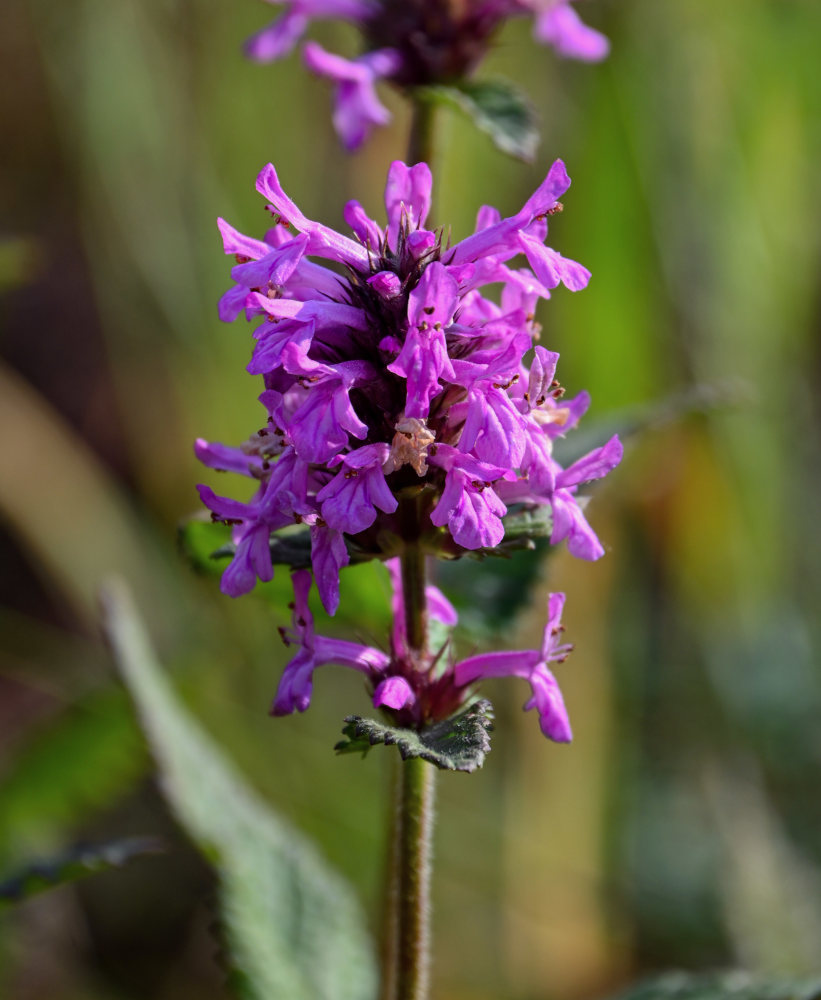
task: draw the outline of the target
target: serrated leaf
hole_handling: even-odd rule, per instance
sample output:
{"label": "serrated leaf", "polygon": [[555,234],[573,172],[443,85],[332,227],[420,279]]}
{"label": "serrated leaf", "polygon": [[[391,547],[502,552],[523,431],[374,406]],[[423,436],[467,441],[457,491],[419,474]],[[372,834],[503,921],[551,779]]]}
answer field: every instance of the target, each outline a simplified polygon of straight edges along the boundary
{"label": "serrated leaf", "polygon": [[417,757],[434,764],[441,769],[471,772],[481,767],[490,748],[490,733],[493,721],[493,710],[490,701],[480,699],[458,714],[419,731],[389,726],[375,720],[352,716],[346,717],[343,732],[346,738],[335,745],[337,753],[366,753],[376,744],[396,745],[403,759]]}
{"label": "serrated leaf", "polygon": [[730,971],[717,974],[695,975],[683,972],[672,972],[641,982],[618,995],[616,1000],[821,1000],[821,979],[805,980],[765,978],[740,971]]}
{"label": "serrated leaf", "polygon": [[157,762],[164,791],[180,822],[203,851],[213,859],[220,875],[222,908],[230,951],[239,972],[238,982],[244,998],[258,1000],[373,1000],[376,990],[375,963],[360,908],[351,888],[327,865],[310,842],[280,818],[246,783],[242,776],[177,699],[156,660],[129,598],[122,584],[111,584],[102,595],[106,627],[122,674],[133,697]]}
{"label": "serrated leaf", "polygon": [[486,133],[500,150],[527,162],[532,162],[536,154],[539,138],[536,113],[526,96],[511,82],[501,77],[492,80],[466,81],[456,86],[434,86],[424,88],[423,97],[454,106],[470,117],[479,129]]}
{"label": "serrated leaf", "polygon": [[22,901],[42,892],[112,868],[119,868],[134,858],[162,852],[162,843],[155,837],[133,837],[96,845],[78,846],[55,857],[30,864],[9,878],[0,883],[0,908]]}

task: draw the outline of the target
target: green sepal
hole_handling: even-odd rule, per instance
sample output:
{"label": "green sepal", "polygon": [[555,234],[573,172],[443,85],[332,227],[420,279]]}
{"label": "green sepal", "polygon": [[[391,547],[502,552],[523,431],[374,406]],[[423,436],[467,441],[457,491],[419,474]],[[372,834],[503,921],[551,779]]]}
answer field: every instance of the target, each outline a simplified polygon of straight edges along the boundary
{"label": "green sepal", "polygon": [[640,982],[619,994],[615,1000],[821,1000],[821,978],[799,980],[792,978],[777,978],[754,975],[741,971],[728,971],[715,974],[692,974],[684,972],[672,972]]}
{"label": "green sepal", "polygon": [[55,857],[32,863],[0,883],[0,908],[29,898],[42,892],[112,868],[119,868],[134,858],[148,854],[160,853],[163,849],[161,841],[154,837],[131,837],[97,845],[78,846]]}
{"label": "green sepal", "polygon": [[490,749],[490,733],[493,722],[493,708],[488,700],[478,700],[455,715],[418,731],[390,726],[377,721],[353,715],[345,718],[344,739],[335,745],[336,753],[366,753],[376,744],[395,745],[404,760],[417,757],[434,764],[441,769],[471,772],[481,767]]}
{"label": "green sepal", "polygon": [[539,138],[536,112],[527,97],[511,82],[503,78],[495,78],[490,80],[465,81],[449,86],[438,85],[423,88],[421,96],[439,103],[445,103],[457,108],[469,117],[479,129],[487,134],[498,149],[526,162],[531,162],[535,159]]}

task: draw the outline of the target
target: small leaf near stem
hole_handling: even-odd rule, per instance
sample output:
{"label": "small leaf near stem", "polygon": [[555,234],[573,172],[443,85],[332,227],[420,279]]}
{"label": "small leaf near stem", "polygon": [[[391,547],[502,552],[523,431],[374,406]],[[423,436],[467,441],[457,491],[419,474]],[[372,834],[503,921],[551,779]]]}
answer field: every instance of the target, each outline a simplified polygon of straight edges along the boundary
{"label": "small leaf near stem", "polygon": [[466,114],[479,129],[487,134],[497,148],[510,155],[527,162],[533,162],[538,148],[539,136],[537,118],[534,108],[522,92],[509,81],[502,79],[475,81],[465,80],[453,85],[438,85],[425,88],[424,95],[416,98],[420,103],[425,101],[435,104],[448,104]]}
{"label": "small leaf near stem", "polygon": [[393,727],[379,721],[353,716],[346,717],[343,732],[345,739],[336,744],[335,749],[339,754],[358,753],[365,754],[377,744],[396,746],[403,760],[419,758],[433,764],[441,770],[472,772],[481,767],[490,749],[490,733],[493,722],[493,710],[489,701],[481,699],[463,709],[456,715],[418,730]]}

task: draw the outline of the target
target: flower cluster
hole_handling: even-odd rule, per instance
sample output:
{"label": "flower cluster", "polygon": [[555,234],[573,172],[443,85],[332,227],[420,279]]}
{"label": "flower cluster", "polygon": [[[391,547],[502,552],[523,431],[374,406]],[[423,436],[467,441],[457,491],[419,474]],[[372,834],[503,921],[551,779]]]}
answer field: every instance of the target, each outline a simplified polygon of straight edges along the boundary
{"label": "flower cluster", "polygon": [[[270,536],[284,527],[302,524],[310,530],[312,567],[323,605],[333,615],[339,600],[339,573],[353,551],[365,558],[387,558],[409,548],[447,557],[498,546],[505,534],[504,518],[510,504],[552,508],[552,544],[566,539],[572,554],[594,560],[604,552],[576,497],[580,484],[602,477],[620,461],[622,450],[617,436],[564,469],[553,455],[552,442],[576,424],[590,402],[585,392],[566,402],[554,377],[558,355],[532,343],[539,336],[534,314],[537,302],[560,284],[577,291],[588,283],[589,271],[545,245],[548,221],[570,183],[562,161],[556,161],[537,190],[514,216],[505,218],[487,205],[479,211],[474,234],[451,246],[425,225],[431,198],[431,173],[424,163],[409,167],[397,160],[390,168],[385,196],[387,227],[368,218],[359,202],[348,202],[344,213],[352,239],[306,217],[285,194],[271,164],[261,171],[256,186],[267,200],[274,224],[263,240],[247,238],[220,219],[225,252],[236,256],[232,285],[219,302],[221,318],[258,320],[249,372],[263,376],[267,423],[239,448],[198,440],[195,453],[209,467],[247,475],[258,485],[250,501],[221,497],[204,485],[198,489],[213,518],[232,525],[235,553],[222,578],[222,591],[236,597],[273,576]],[[511,260],[523,255],[530,267],[511,267]],[[500,290],[495,299],[484,294],[491,285]]]}
{"label": "flower cluster", "polygon": [[[389,710],[400,725],[418,728],[426,722],[447,717],[461,705],[474,683],[488,677],[517,676],[529,681],[532,695],[523,708],[536,708],[543,734],[556,742],[569,742],[573,735],[559,686],[548,664],[565,660],[573,647],[561,641],[563,627],[560,620],[564,602],[564,594],[550,594],[548,604],[548,620],[540,650],[498,651],[474,656],[459,662],[442,664],[448,643],[432,658],[427,670],[420,672],[409,652],[404,620],[402,587],[398,559],[387,561],[393,588],[394,619],[390,656],[377,648],[315,635],[308,599],[312,574],[304,569],[295,573],[292,629],[281,631],[286,645],[297,644],[300,650],[285,668],[272,708],[272,714],[279,715],[306,710],[311,700],[314,669],[331,663],[361,671],[370,686],[374,706]],[[450,630],[458,621],[453,606],[436,587],[428,586],[426,594],[430,618]]]}
{"label": "flower cluster", "polygon": [[562,56],[596,62],[606,56],[609,46],[606,37],[583,23],[569,0],[468,0],[456,4],[437,0],[282,0],[287,7],[281,16],[250,38],[246,44],[247,55],[256,61],[269,62],[287,55],[299,42],[312,19],[337,18],[355,22],[363,35],[365,52],[353,61],[329,52],[313,41],[306,44],[303,51],[304,62],[313,72],[332,81],[335,87],[334,127],[349,150],[358,147],[374,126],[386,124],[391,116],[377,96],[375,84],[383,78],[402,88],[448,83],[468,77],[484,55],[497,28],[509,17],[533,14],[535,39],[550,45]]}
{"label": "flower cluster", "polygon": [[[310,537],[313,574],[324,608],[333,615],[339,600],[339,571],[352,557],[387,559],[394,586],[394,626],[389,651],[315,635],[307,600],[312,573],[296,571],[293,627],[282,638],[300,648],[284,674],[272,709],[277,715],[307,708],[315,667],[333,662],[364,673],[375,701],[401,725],[417,726],[449,716],[461,706],[474,683],[486,676],[515,675],[529,680],[543,732],[555,741],[571,739],[561,694],[547,663],[565,658],[570,648],[559,641],[563,595],[551,595],[544,642],[540,650],[487,653],[453,664],[445,651],[410,649],[397,556],[408,549],[448,557],[501,544],[508,507],[551,507],[553,544],[566,539],[573,555],[596,560],[604,551],[579,506],[578,486],[607,474],[622,457],[617,436],[564,469],[553,456],[552,442],[576,424],[590,402],[585,392],[566,402],[555,376],[558,355],[537,345],[536,303],[561,284],[574,291],[586,286],[590,272],[545,244],[548,223],[570,183],[563,164],[556,160],[542,184],[515,215],[505,218],[487,205],[479,211],[474,234],[451,246],[425,226],[431,199],[432,174],[424,163],[409,167],[397,160],[390,168],[385,197],[387,225],[381,228],[356,201],[348,202],[344,213],[352,238],[307,218],[286,195],[271,164],[260,173],[257,184],[275,223],[262,240],[251,239],[219,220],[226,253],[236,256],[232,286],[219,301],[222,320],[258,320],[249,372],[263,376],[267,423],[238,448],[197,440],[196,453],[207,466],[248,476],[257,484],[251,500],[235,500],[198,487],[214,519],[231,525],[235,551],[220,584],[225,593],[237,597],[273,575],[271,539],[277,532],[301,524]],[[437,588],[427,587],[428,617],[449,629],[457,622],[454,610]],[[523,255],[527,267],[510,266]]]}

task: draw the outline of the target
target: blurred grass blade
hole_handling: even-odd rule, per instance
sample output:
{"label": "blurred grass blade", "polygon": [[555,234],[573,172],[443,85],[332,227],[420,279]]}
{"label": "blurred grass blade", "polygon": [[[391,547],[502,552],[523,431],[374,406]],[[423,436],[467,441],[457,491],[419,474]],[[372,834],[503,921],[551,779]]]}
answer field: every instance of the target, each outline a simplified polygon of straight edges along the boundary
{"label": "blurred grass blade", "polygon": [[801,980],[786,978],[769,978],[740,971],[729,971],[715,974],[691,974],[683,972],[671,972],[640,983],[619,994],[617,1000],[821,1000],[821,979]]}
{"label": "blurred grass blade", "polygon": [[30,864],[14,875],[0,882],[0,910],[9,905],[20,902],[42,892],[112,868],[119,868],[136,857],[162,852],[162,843],[155,837],[134,837],[121,839],[98,845],[76,847],[56,857]]}
{"label": "blurred grass blade", "polygon": [[50,404],[10,368],[0,362],[0,515],[43,573],[60,588],[61,596],[84,621],[94,621],[99,582],[111,573],[127,566],[138,592],[164,632],[171,630],[186,596],[181,590],[179,567],[169,559],[150,528],[134,512],[117,483],[89,447]]}
{"label": "blurred grass blade", "polygon": [[159,768],[164,790],[177,815],[192,838],[215,862],[221,877],[223,911],[231,954],[240,972],[242,995],[250,1000],[373,1000],[376,990],[375,966],[359,907],[350,888],[333,872],[304,838],[280,820],[251,788],[177,699],[159,667],[124,586],[115,580],[106,587],[103,596],[105,623],[121,671],[135,701]]}

